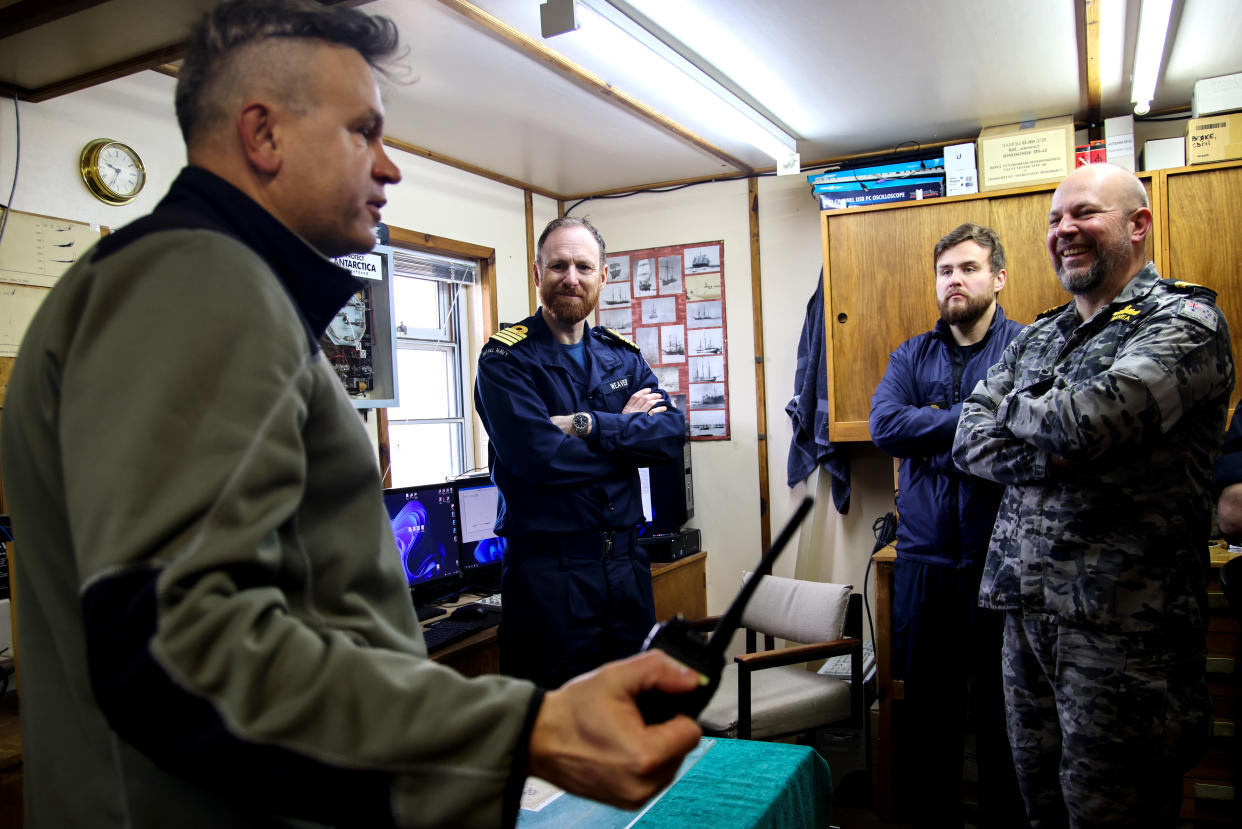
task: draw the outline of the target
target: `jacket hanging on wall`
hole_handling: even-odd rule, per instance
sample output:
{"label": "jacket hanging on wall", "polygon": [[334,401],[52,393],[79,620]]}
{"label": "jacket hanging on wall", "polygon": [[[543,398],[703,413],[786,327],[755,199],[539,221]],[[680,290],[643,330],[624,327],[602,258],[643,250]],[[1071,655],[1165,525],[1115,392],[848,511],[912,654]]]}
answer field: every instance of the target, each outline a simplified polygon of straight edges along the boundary
{"label": "jacket hanging on wall", "polygon": [[847,446],[833,444],[829,438],[828,421],[828,385],[824,333],[823,272],[821,268],[816,290],[807,305],[806,316],[799,340],[794,395],[784,409],[792,420],[793,432],[787,466],[787,483],[790,488],[811,475],[817,465],[823,465],[831,474],[833,501],[838,513],[847,514],[850,498],[849,455]]}

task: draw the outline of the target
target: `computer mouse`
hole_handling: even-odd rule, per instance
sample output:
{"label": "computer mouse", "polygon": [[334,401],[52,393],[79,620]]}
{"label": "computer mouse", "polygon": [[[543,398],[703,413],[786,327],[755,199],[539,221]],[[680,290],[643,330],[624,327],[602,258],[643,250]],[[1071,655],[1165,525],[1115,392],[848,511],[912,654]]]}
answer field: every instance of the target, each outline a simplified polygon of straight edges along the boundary
{"label": "computer mouse", "polygon": [[465,621],[469,621],[482,619],[488,617],[488,612],[484,607],[473,603],[460,606],[451,612],[450,618],[454,620]]}

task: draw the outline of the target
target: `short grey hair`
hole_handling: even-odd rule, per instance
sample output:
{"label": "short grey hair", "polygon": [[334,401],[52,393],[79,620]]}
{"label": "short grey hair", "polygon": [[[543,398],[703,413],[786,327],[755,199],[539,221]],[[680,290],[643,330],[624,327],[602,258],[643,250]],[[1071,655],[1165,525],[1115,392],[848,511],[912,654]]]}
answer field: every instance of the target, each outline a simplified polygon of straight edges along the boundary
{"label": "short grey hair", "polygon": [[[383,72],[383,63],[396,55],[399,43],[397,25],[386,17],[374,16],[340,5],[326,6],[307,0],[228,0],[207,13],[192,30],[176,88],[175,105],[178,122],[187,145],[204,130],[228,120],[227,101],[232,86],[244,78],[250,81],[257,73],[239,67],[237,59],[246,48],[269,40],[314,41],[354,49],[373,69]],[[295,83],[280,91],[296,109],[301,90]],[[267,76],[264,81],[279,88],[279,81]]]}

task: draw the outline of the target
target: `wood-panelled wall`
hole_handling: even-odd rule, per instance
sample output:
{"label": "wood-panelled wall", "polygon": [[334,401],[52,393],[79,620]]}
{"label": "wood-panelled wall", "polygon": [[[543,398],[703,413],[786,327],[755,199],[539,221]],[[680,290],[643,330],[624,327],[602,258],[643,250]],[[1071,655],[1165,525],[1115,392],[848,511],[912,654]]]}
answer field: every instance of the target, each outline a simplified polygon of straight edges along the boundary
{"label": "wood-panelled wall", "polygon": [[[871,398],[892,351],[904,340],[930,329],[937,319],[932,252],[938,239],[965,221],[996,229],[1006,250],[1008,282],[999,299],[1009,317],[1028,324],[1040,313],[1070,300],[1052,270],[1045,245],[1048,209],[1054,184],[991,193],[821,213],[829,380],[830,433],[834,441],[869,441],[867,422]],[[1156,220],[1147,241],[1147,254],[1162,274],[1213,287],[1230,324],[1235,356],[1242,353],[1242,233],[1234,218],[1242,208],[1242,161],[1139,174],[1147,188]]]}

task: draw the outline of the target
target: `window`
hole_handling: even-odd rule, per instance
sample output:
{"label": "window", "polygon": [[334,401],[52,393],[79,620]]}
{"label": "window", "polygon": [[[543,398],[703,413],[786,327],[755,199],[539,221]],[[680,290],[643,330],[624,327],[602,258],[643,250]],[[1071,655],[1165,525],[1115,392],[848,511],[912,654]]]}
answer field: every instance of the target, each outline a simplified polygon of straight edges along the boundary
{"label": "window", "polygon": [[392,486],[408,486],[441,481],[461,474],[473,468],[473,441],[468,433],[470,423],[464,383],[467,376],[463,317],[467,312],[466,289],[479,281],[478,262],[393,247],[394,320],[396,344],[396,371],[400,405],[387,409],[388,433]]}

